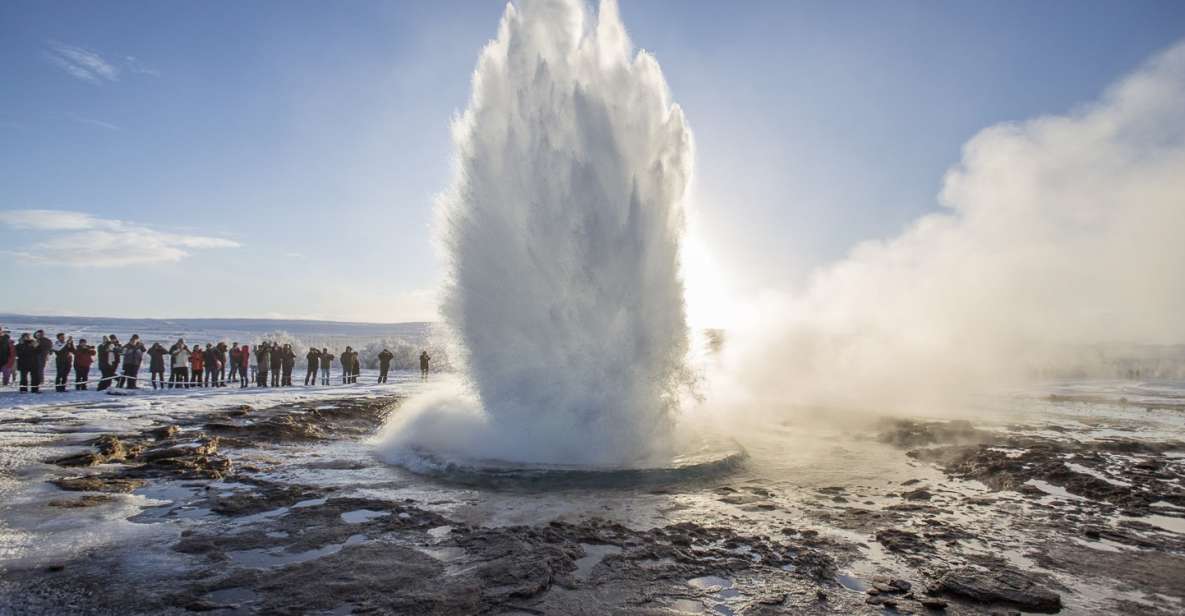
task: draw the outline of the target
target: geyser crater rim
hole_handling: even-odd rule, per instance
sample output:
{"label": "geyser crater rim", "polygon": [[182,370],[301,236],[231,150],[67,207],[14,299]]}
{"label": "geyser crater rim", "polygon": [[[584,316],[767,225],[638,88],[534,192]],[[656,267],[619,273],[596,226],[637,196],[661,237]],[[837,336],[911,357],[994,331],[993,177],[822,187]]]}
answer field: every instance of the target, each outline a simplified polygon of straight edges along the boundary
{"label": "geyser crater rim", "polygon": [[573,464],[543,463],[471,458],[412,445],[402,447],[383,456],[385,462],[417,474],[436,478],[472,483],[514,482],[601,483],[628,485],[638,483],[687,481],[728,474],[744,465],[749,457],[747,452],[736,440],[728,439],[672,456],[668,462],[645,461],[635,465],[625,464]]}

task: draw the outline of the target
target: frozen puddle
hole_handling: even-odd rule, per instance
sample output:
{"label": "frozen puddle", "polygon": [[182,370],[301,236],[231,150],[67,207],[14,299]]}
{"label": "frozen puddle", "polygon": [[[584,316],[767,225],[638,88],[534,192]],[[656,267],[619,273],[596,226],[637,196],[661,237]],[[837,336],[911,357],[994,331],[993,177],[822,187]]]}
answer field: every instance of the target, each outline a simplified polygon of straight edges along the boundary
{"label": "frozen puddle", "polygon": [[349,524],[356,524],[363,523],[381,517],[390,515],[390,512],[362,509],[341,513],[340,515],[343,521]]}
{"label": "frozen puddle", "polygon": [[1122,516],[1122,520],[1148,524],[1169,532],[1181,534],[1185,534],[1185,518],[1174,517],[1156,514],[1139,517],[1127,516]]}
{"label": "frozen puddle", "polygon": [[582,543],[581,545],[586,555],[575,561],[576,569],[574,576],[580,579],[586,579],[594,567],[603,560],[606,556],[621,554],[623,549],[615,545],[589,544]]}
{"label": "frozen puddle", "polygon": [[337,544],[331,544],[315,549],[302,552],[289,552],[273,549],[258,549],[228,552],[228,557],[237,565],[250,568],[270,568],[305,562],[334,554],[348,546],[361,544],[367,541],[367,536],[363,534],[357,534],[349,537],[345,542]]}
{"label": "frozen puddle", "polygon": [[1070,462],[1064,464],[1070,469],[1076,472],[1088,475],[1094,477],[1112,485],[1123,487],[1131,487],[1131,483],[1115,479],[1095,470],[1085,466]]}

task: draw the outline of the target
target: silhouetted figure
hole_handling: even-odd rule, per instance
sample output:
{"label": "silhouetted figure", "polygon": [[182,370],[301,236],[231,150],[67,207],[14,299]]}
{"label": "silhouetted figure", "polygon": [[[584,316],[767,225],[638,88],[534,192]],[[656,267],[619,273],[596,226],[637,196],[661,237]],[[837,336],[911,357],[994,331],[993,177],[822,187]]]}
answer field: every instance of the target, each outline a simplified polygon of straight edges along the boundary
{"label": "silhouetted figure", "polygon": [[315,348],[311,348],[306,352],[307,370],[304,382],[305,386],[311,385],[317,385],[316,380],[317,370],[319,366],[320,351]]}
{"label": "silhouetted figure", "polygon": [[332,362],[336,357],[328,352],[327,348],[322,348],[319,359],[322,377],[322,385],[330,385],[330,374]]}
{"label": "silhouetted figure", "polygon": [[266,387],[269,385],[268,378],[269,369],[271,362],[271,351],[269,343],[265,341],[256,347],[257,378],[259,387]]}
{"label": "silhouetted figure", "polygon": [[28,392],[40,393],[41,377],[41,370],[37,370],[37,364],[40,360],[40,347],[33,337],[26,332],[21,338],[15,349],[17,358],[16,363],[19,374],[19,392],[24,393]]}
{"label": "silhouetted figure", "polygon": [[56,358],[55,365],[56,369],[55,376],[55,391],[60,392],[66,392],[71,370],[73,363],[74,346],[72,337],[66,337],[64,333],[59,332],[52,343],[52,351]]}
{"label": "silhouetted figure", "polygon": [[271,387],[279,387],[281,383],[281,374],[283,362],[283,350],[278,343],[271,345],[270,355]]}
{"label": "silhouetted figure", "polygon": [[387,383],[390,363],[394,356],[389,350],[384,348],[384,350],[378,354],[380,373],[378,379],[378,383]]}
{"label": "silhouetted figure", "polygon": [[348,346],[341,354],[339,359],[342,369],[342,384],[350,384],[353,373],[353,352],[352,347]]}
{"label": "silhouetted figure", "polygon": [[190,378],[190,385],[193,387],[201,387],[203,383],[203,378],[205,363],[205,353],[199,342],[195,344],[189,353],[189,358],[191,371]]}
{"label": "silhouetted figure", "polygon": [[250,350],[248,345],[244,344],[239,349],[240,353],[239,376],[240,388],[246,388],[249,384],[249,375],[248,371],[251,355]]}
{"label": "silhouetted figure", "polygon": [[217,353],[218,371],[218,387],[224,387],[226,383],[228,349],[225,342],[220,341],[215,347]]}
{"label": "silhouetted figure", "polygon": [[86,339],[81,339],[75,348],[74,358],[75,390],[87,390],[88,386],[89,372],[96,354],[96,349],[87,343]]}
{"label": "silhouetted figure", "polygon": [[281,350],[281,363],[282,377],[281,382],[282,386],[292,386],[292,373],[295,365],[296,355],[290,344],[286,343]]}
{"label": "silhouetted figure", "polygon": [[420,361],[421,379],[426,380],[429,374],[430,362],[430,357],[425,349],[419,357]]}
{"label": "silhouetted figure", "polygon": [[177,351],[186,347],[183,338],[179,338],[176,343],[169,347],[168,352],[170,359],[170,373],[169,382],[170,388],[177,387],[183,387],[185,383],[177,383],[176,378],[180,373],[177,368],[185,368],[186,375],[188,375],[188,354],[180,366],[177,362]]}
{"label": "silhouetted figure", "polygon": [[99,364],[101,375],[100,381],[97,386],[97,390],[105,390],[114,385],[115,375],[122,357],[122,347],[119,343],[116,335],[109,335],[104,338],[98,349],[99,357]]}
{"label": "silhouetted figure", "polygon": [[10,333],[0,326],[0,375],[2,375],[2,386],[7,387],[9,383],[15,361],[15,348]]}
{"label": "silhouetted figure", "polygon": [[232,342],[228,355],[229,365],[229,379],[233,382],[239,379],[239,373],[242,356],[242,350],[237,342]]}
{"label": "silhouetted figure", "polygon": [[219,359],[219,355],[216,347],[212,343],[207,343],[204,353],[204,361],[205,373],[204,378],[205,386],[210,387],[217,387],[220,372]]}
{"label": "silhouetted figure", "polygon": [[133,335],[123,350],[123,376],[120,380],[120,387],[134,389],[138,389],[138,374],[146,349],[138,335]]}
{"label": "silhouetted figure", "polygon": [[37,381],[39,385],[44,382],[45,368],[48,358],[53,352],[53,341],[46,337],[43,330],[37,330],[34,334],[34,340],[38,348],[38,359],[36,368],[37,372]]}
{"label": "silhouetted figure", "polygon": [[150,379],[153,390],[158,389],[158,380],[160,389],[165,388],[165,365],[164,358],[168,351],[157,341],[146,351],[149,358],[150,368]]}

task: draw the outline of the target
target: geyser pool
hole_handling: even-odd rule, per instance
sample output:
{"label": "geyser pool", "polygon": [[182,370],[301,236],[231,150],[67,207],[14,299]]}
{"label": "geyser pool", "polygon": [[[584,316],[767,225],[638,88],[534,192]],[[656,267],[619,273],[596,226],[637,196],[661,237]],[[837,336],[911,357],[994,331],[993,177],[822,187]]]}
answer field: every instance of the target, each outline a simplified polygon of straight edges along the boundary
{"label": "geyser pool", "polygon": [[507,6],[496,37],[480,53],[468,107],[452,126],[457,153],[456,179],[437,204],[439,240],[447,256],[447,279],[442,292],[442,314],[458,347],[465,376],[411,402],[398,412],[385,437],[384,458],[396,462],[410,451],[431,451],[436,457],[555,464],[650,466],[675,457],[672,435],[680,389],[687,379],[688,337],[679,259],[683,220],[681,202],[693,169],[692,137],[652,55],[634,51],[613,1],[603,1],[594,15],[581,0],[524,0]]}

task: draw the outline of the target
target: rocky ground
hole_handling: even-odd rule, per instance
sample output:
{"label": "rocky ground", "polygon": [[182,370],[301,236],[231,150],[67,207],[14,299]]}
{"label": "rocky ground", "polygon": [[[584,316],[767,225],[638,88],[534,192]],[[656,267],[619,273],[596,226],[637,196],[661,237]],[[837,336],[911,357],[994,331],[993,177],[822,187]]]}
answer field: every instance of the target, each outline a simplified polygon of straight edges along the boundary
{"label": "rocky ground", "polygon": [[[170,530],[145,539],[111,541],[38,566],[6,565],[0,584],[0,614],[316,613],[431,614],[834,614],[1185,613],[1185,442],[1131,437],[1119,431],[1105,438],[1076,438],[1075,430],[1038,423],[984,427],[964,421],[883,420],[836,444],[838,460],[848,451],[885,459],[893,481],[874,481],[854,470],[834,485],[803,485],[761,474],[764,453],[750,462],[760,470],[666,484],[618,487],[599,494],[549,493],[538,486],[484,491],[470,486],[412,487],[439,481],[393,474],[369,457],[325,454],[337,443],[355,443],[375,431],[389,412],[398,412],[399,396],[283,404],[263,410],[240,404],[186,422],[173,420],[131,432],[99,434],[47,460],[56,489],[42,506],[60,516],[99,511],[140,493],[155,497],[150,506],[131,512],[132,523]],[[580,502],[571,509],[549,510],[567,499]]]}

